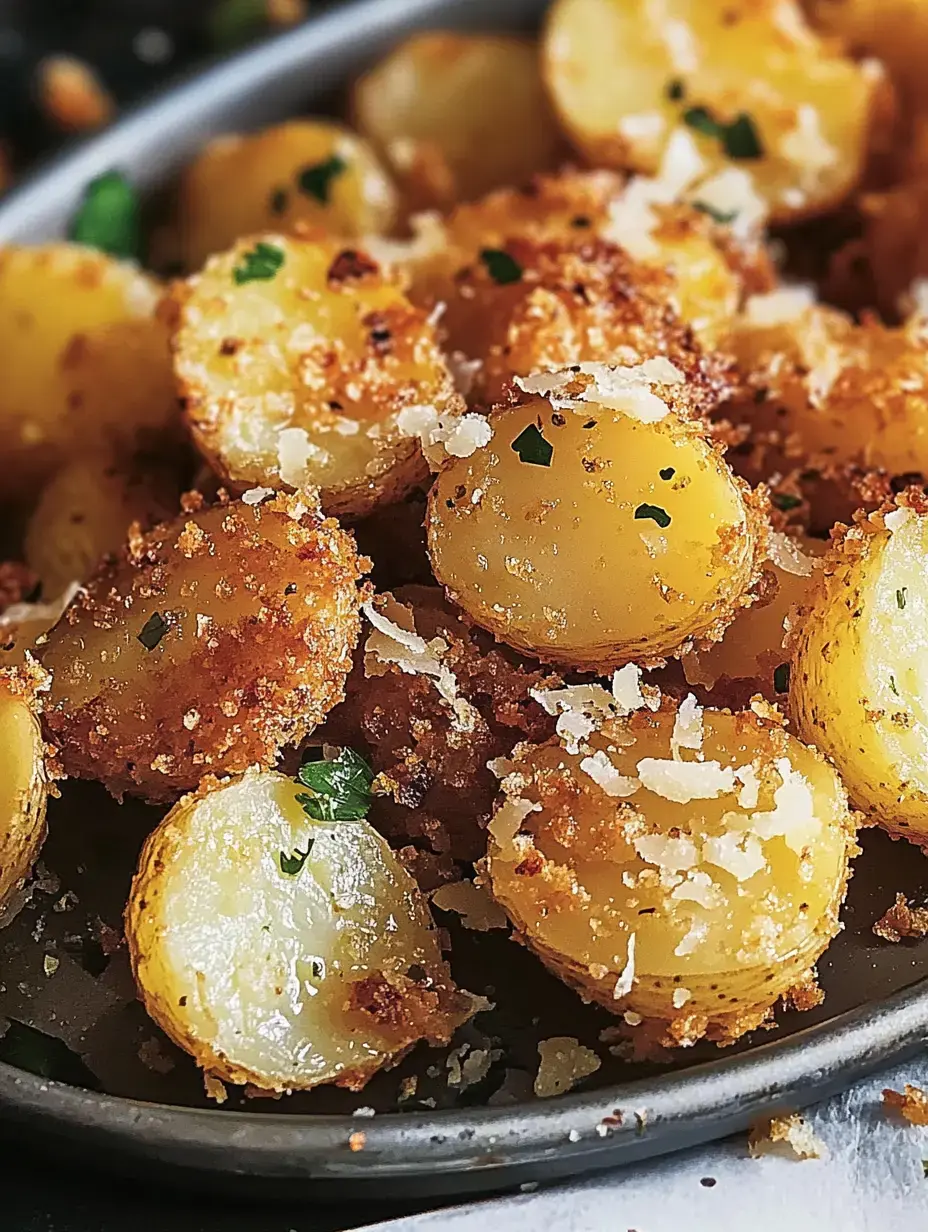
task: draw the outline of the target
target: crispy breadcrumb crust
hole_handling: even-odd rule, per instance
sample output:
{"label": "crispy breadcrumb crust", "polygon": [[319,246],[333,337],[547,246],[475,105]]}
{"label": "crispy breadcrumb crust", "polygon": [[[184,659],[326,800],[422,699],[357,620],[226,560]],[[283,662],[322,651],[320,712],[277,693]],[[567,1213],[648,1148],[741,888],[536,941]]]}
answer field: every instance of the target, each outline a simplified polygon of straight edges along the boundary
{"label": "crispy breadcrumb crust", "polygon": [[884,1108],[900,1116],[912,1125],[921,1126],[928,1126],[928,1095],[919,1087],[906,1083],[903,1092],[898,1092],[890,1088],[883,1089],[882,1098]]}
{"label": "crispy breadcrumb crust", "polygon": [[[155,802],[169,802],[196,786],[206,772],[238,772],[253,764],[271,765],[282,746],[301,740],[341,698],[359,628],[359,605],[367,591],[359,584],[367,562],[358,556],[352,538],[321,515],[315,495],[281,495],[267,504],[221,503],[210,508],[191,508],[186,516],[137,537],[118,561],[102,567],[50,635],[42,657],[54,679],[44,718],[47,735],[58,746],[67,775],[101,780],[113,795],[136,794]],[[142,633],[152,619],[161,622],[157,644],[147,649]]]}
{"label": "crispy breadcrumb crust", "polygon": [[928,908],[910,906],[905,895],[897,892],[894,904],[873,924],[872,930],[875,935],[885,940],[895,943],[904,938],[920,938],[928,935]]}

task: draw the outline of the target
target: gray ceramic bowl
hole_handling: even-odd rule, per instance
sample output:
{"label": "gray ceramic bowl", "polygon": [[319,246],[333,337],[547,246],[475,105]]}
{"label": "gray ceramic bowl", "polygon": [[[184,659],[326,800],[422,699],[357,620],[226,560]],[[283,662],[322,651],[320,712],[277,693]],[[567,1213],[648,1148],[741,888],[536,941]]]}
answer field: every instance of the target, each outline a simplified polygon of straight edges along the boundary
{"label": "gray ceramic bowl", "polygon": [[[342,1200],[464,1194],[580,1174],[684,1147],[744,1129],[760,1114],[799,1106],[838,1091],[881,1064],[925,1046],[928,1024],[928,947],[889,946],[875,940],[870,927],[898,890],[918,890],[923,857],[913,849],[871,834],[845,912],[847,928],[821,964],[828,1002],[812,1015],[792,1016],[773,1037],[749,1040],[740,1049],[624,1082],[621,1067],[603,1068],[597,1088],[546,1101],[356,1118],[351,1115],[229,1111],[153,1103],[84,1091],[0,1064],[0,1109],[9,1129],[50,1138],[57,1146],[129,1172],[168,1169],[174,1176],[214,1185],[251,1184],[278,1198],[293,1191]],[[365,0],[334,11],[192,79],[126,116],[117,126],[50,163],[0,204],[0,241],[35,242],[62,235],[83,188],[93,176],[119,165],[144,189],[158,189],[215,133],[264,124],[306,107],[357,72],[379,52],[414,28],[444,26],[517,27],[535,22],[544,6],[540,0]],[[587,1011],[572,1001],[562,1013],[560,1034]],[[358,1129],[366,1134],[365,1150],[350,1151],[348,1137]]]}

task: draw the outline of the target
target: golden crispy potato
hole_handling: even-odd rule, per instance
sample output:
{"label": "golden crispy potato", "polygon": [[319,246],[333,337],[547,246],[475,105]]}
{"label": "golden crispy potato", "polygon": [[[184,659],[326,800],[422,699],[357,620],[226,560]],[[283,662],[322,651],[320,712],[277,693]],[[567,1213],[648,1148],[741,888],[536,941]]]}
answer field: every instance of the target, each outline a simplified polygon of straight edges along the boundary
{"label": "golden crispy potato", "polygon": [[180,186],[179,225],[183,258],[188,270],[199,269],[211,254],[223,251],[244,235],[271,229],[291,230],[302,222],[348,238],[391,230],[397,214],[397,192],[368,143],[341,124],[329,119],[300,119],[274,126],[255,134],[223,136],[208,144],[185,173]]}
{"label": "golden crispy potato", "polygon": [[295,238],[273,234],[240,241],[233,249],[210,260],[203,272],[177,287],[178,326],[174,341],[176,373],[194,440],[216,469],[238,490],[261,484],[276,488],[319,484],[326,512],[357,517],[402,496],[427,474],[416,437],[402,434],[397,419],[409,406],[424,404],[443,412],[456,404],[450,377],[426,312],[414,306],[368,255],[325,236]]}
{"label": "golden crispy potato", "polygon": [[156,1023],[212,1076],[277,1092],[306,1089],[329,1081],[358,1091],[377,1070],[398,1060],[419,1039],[442,1045],[473,1011],[473,999],[455,990],[427,907],[416,886],[385,842],[365,820],[314,821],[300,805],[307,789],[280,774],[252,770],[233,782],[210,779],[194,794],[184,797],[147,839],[126,910],[126,938],[141,999]]}
{"label": "golden crispy potato", "polygon": [[650,660],[688,650],[696,639],[717,640],[740,606],[747,604],[764,555],[766,525],[753,494],[730,471],[718,448],[707,440],[701,422],[689,422],[667,404],[685,405],[688,390],[680,372],[664,361],[624,371],[591,364],[594,374],[554,374],[524,382],[526,389],[550,388],[551,398],[531,397],[491,414],[492,441],[468,458],[450,460],[436,479],[429,500],[428,543],[435,576],[472,619],[518,649],[563,666],[604,670],[644,656]]}
{"label": "golden crispy potato", "polygon": [[641,0],[557,0],[549,12],[543,46],[544,71],[556,107],[571,138],[593,163],[655,174],[672,134],[682,127],[697,139],[699,162],[693,173],[711,175],[733,165],[748,170],[777,222],[828,212],[847,197],[860,179],[866,162],[870,127],[888,87],[881,74],[846,59],[810,32],[794,0],[700,0],[673,0],[656,8]]}
{"label": "golden crispy potato", "polygon": [[764,564],[757,597],[752,606],[739,612],[720,641],[685,655],[681,662],[688,683],[706,689],[713,706],[745,706],[758,692],[772,702],[783,701],[789,685],[789,654],[785,647],[791,625],[790,615],[806,599],[813,584],[814,559],[824,554],[828,547],[826,541],[804,537],[795,540],[779,532],[770,536],[770,557]]}
{"label": "golden crispy potato", "polygon": [[[487,249],[455,275],[441,323],[451,347],[478,361],[470,393],[480,402],[505,402],[513,377],[560,370],[581,362],[623,362],[633,365],[663,355],[686,373],[693,403],[702,410],[712,410],[729,389],[725,361],[703,354],[689,326],[676,314],[677,282],[668,271],[634,261],[621,247],[602,239],[552,240],[511,239],[499,248]],[[735,296],[728,315],[733,317],[738,297],[733,278],[729,275]]]}
{"label": "golden crispy potato", "polygon": [[3,772],[0,776],[0,907],[6,902],[10,894],[28,875],[44,841],[47,794],[45,751],[38,718],[40,692],[48,686],[47,675],[33,663],[24,669],[0,668],[0,762]]}
{"label": "golden crispy potato", "polygon": [[134,793],[153,801],[171,801],[196,786],[206,772],[236,773],[254,764],[270,765],[283,745],[301,740],[340,698],[359,630],[360,564],[351,538],[322,516],[309,495],[282,495],[267,504],[225,504],[198,509],[133,541],[123,559],[102,567],[50,635],[42,659],[54,676],[44,718],[49,737],[59,748],[64,769],[69,776],[99,779],[113,794]]}
{"label": "golden crispy potato", "polygon": [[0,248],[0,424],[3,430],[5,463],[0,496],[17,501],[28,495],[63,461],[90,448],[130,452],[180,422],[169,357],[167,329],[154,315],[158,296],[157,283],[134,267],[77,245],[52,244],[39,248]]}
{"label": "golden crispy potato", "polygon": [[447,208],[459,200],[473,198],[503,184],[520,183],[534,173],[554,166],[563,153],[563,143],[543,86],[535,44],[516,36],[445,32],[419,34],[409,38],[354,85],[351,112],[360,131],[380,150],[402,188],[409,208]]}
{"label": "golden crispy potato", "polygon": [[801,0],[809,18],[819,33],[843,39],[854,53],[876,56],[886,67],[908,103],[923,110],[928,103],[928,83],[925,79],[924,67],[928,54],[928,3],[923,0],[829,0]]}
{"label": "golden crispy potato", "polygon": [[928,849],[928,743],[924,719],[927,696],[922,654],[928,608],[924,561],[928,550],[928,516],[921,493],[911,490],[914,508],[906,504],[859,518],[855,527],[837,536],[805,606],[797,616],[790,680],[790,706],[799,734],[831,757],[847,786],[852,803],[896,836],[905,837]]}
{"label": "golden crispy potato", "polygon": [[[640,199],[638,185],[626,190],[622,177],[607,171],[579,171],[567,169],[556,175],[537,175],[526,187],[501,189],[476,202],[459,206],[442,226],[425,216],[420,219],[421,236],[407,248],[405,265],[412,279],[410,294],[414,301],[430,308],[441,303],[449,306],[442,318],[453,346],[471,355],[472,339],[455,323],[458,314],[478,318],[477,305],[468,303],[473,267],[480,265],[482,252],[504,249],[511,240],[530,242],[529,250],[544,252],[553,243],[576,251],[586,242],[594,253],[602,247],[598,241],[619,245],[649,269],[632,280],[632,294],[650,279],[664,282],[684,323],[691,327],[702,346],[715,347],[726,335],[746,293],[769,290],[775,283],[770,258],[751,227],[736,230],[714,224],[707,213],[687,204],[671,204],[673,193],[665,201]],[[530,267],[521,282],[533,275]]]}
{"label": "golden crispy potato", "polygon": [[[745,375],[745,390],[721,411],[734,422],[750,427],[750,453],[732,457],[733,465],[754,481],[787,475],[794,478],[795,494],[773,499],[788,511],[806,500],[813,529],[826,531],[840,518],[849,518],[868,496],[865,480],[879,499],[878,478],[928,472],[928,355],[924,342],[924,320],[914,317],[904,328],[890,329],[870,317],[860,324],[834,309],[812,304],[804,289],[786,289],[749,301],[746,314],[733,332],[729,345]],[[833,486],[822,488],[823,478]]]}
{"label": "golden crispy potato", "polygon": [[84,582],[104,556],[116,552],[127,540],[130,524],[137,521],[144,530],[176,513],[181,489],[175,476],[150,459],[138,459],[130,471],[102,455],[88,455],[65,464],[45,487],[27,526],[24,546],[27,562],[41,579],[43,595],[58,596],[73,582]]}
{"label": "golden crispy potato", "polygon": [[487,869],[490,888],[532,950],[563,980],[616,1013],[632,1012],[663,1033],[663,1043],[687,1044],[704,1035],[726,1043],[767,1019],[776,999],[808,983],[813,966],[837,930],[855,835],[844,791],[835,772],[819,753],[750,712],[701,711],[691,698],[680,707],[665,702],[660,711],[639,710],[629,717],[606,719],[571,753],[556,739],[540,746],[520,745],[504,783],[505,799],[491,823]]}

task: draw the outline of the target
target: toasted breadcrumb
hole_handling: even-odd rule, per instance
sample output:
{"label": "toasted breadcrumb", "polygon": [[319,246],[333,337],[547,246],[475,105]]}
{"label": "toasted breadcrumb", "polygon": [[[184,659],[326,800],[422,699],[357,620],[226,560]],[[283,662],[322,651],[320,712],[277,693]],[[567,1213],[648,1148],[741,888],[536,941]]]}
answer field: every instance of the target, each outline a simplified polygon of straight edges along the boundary
{"label": "toasted breadcrumb", "polygon": [[890,1088],[883,1089],[882,1098],[884,1109],[891,1111],[899,1115],[911,1124],[919,1126],[928,1126],[928,1095],[919,1087],[906,1083],[902,1093]]}
{"label": "toasted breadcrumb", "polygon": [[822,1158],[828,1151],[798,1113],[769,1118],[755,1124],[749,1133],[748,1144],[749,1153],[753,1157],[771,1153],[783,1153],[777,1147],[785,1147],[799,1160]]}
{"label": "toasted breadcrumb", "polygon": [[203,1078],[206,1095],[220,1105],[226,1102],[228,1095],[226,1088],[223,1082],[208,1072],[204,1072]]}
{"label": "toasted breadcrumb", "polygon": [[928,907],[910,907],[904,894],[897,892],[895,902],[872,926],[874,934],[890,942],[898,942],[904,938],[917,938],[928,935]]}
{"label": "toasted breadcrumb", "polygon": [[464,880],[440,886],[431,896],[432,904],[441,910],[455,912],[460,916],[463,927],[475,931],[485,931],[508,927],[508,919],[504,912],[483,887],[472,881]]}
{"label": "toasted breadcrumb", "polygon": [[551,1037],[539,1042],[538,1049],[540,1060],[539,1068],[534,1082],[534,1093],[541,1099],[566,1092],[583,1079],[596,1072],[601,1067],[601,1061],[594,1051],[582,1045],[573,1037]]}

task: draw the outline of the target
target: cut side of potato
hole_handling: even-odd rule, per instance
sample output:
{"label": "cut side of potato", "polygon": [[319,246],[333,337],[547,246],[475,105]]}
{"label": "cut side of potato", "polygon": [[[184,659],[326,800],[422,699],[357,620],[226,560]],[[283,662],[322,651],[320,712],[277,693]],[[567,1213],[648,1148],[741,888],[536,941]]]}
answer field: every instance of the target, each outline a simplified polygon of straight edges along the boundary
{"label": "cut side of potato", "polygon": [[[690,696],[682,705],[660,701],[629,676],[630,666],[616,676],[612,695],[602,686],[576,686],[555,695],[568,739],[518,747],[503,787],[505,798],[491,823],[487,883],[531,949],[564,981],[666,1044],[690,1044],[703,1035],[727,1043],[767,1020],[774,1003],[796,986],[808,988],[813,966],[837,931],[855,833],[839,777],[820,754],[751,712],[703,711]],[[566,723],[567,714],[593,721]]]}
{"label": "cut side of potato", "polygon": [[759,501],[730,471],[719,449],[706,438],[702,422],[686,418],[668,404],[685,407],[688,387],[682,372],[665,360],[630,368],[585,365],[583,371],[540,375],[522,383],[525,390],[547,389],[549,397],[525,396],[518,405],[496,408],[489,418],[493,439],[466,459],[451,459],[438,474],[430,496],[427,528],[430,557],[437,578],[470,618],[516,649],[566,667],[606,670],[634,660],[684,653],[696,639],[717,640],[741,606],[747,606],[765,554],[766,524]]}
{"label": "cut side of potato", "polygon": [[383,838],[363,819],[314,821],[300,804],[306,788],[280,774],[252,770],[235,782],[210,781],[178,803],[149,838],[143,850],[126,913],[126,934],[134,973],[145,1008],[168,1035],[213,1077],[279,1092],[306,1089],[329,1082],[359,1090],[376,1071],[397,1061],[420,1039],[442,1045],[480,1003],[455,989],[424,898]]}
{"label": "cut side of potato", "polygon": [[33,662],[22,669],[6,668],[0,670],[0,814],[0,909],[6,903],[11,893],[28,875],[44,841],[46,830],[47,779],[44,747],[39,722],[39,695],[48,685],[47,675]]}
{"label": "cut side of potato", "polygon": [[368,143],[339,123],[323,119],[300,119],[281,124],[252,135],[227,135],[210,142],[185,174],[180,187],[179,225],[186,268],[198,270],[211,254],[225,250],[241,237],[268,229],[292,230],[302,223],[322,228],[333,234],[348,237],[388,232],[394,224],[398,205],[397,192]]}
{"label": "cut side of potato", "polygon": [[128,792],[156,802],[173,802],[182,792],[194,789],[205,773],[237,773],[254,764],[272,764],[282,746],[301,740],[341,698],[359,628],[359,605],[367,591],[359,584],[362,566],[351,537],[322,516],[311,495],[284,495],[263,504],[236,503],[189,509],[187,515],[136,539],[122,558],[100,569],[49,636],[41,657],[54,678],[43,721],[69,776],[99,779],[116,797]]}
{"label": "cut side of potato", "polygon": [[0,490],[5,500],[22,500],[59,465],[77,453],[104,449],[117,453],[130,453],[179,427],[179,414],[171,370],[167,329],[154,315],[160,290],[154,280],[131,265],[76,245],[59,244],[33,248],[0,248],[0,425],[3,431],[5,468]]}
{"label": "cut side of potato", "polygon": [[809,598],[797,618],[790,681],[790,707],[799,733],[830,757],[843,777],[853,805],[898,837],[905,837],[928,850],[928,674],[926,648],[928,621],[928,586],[925,579],[925,559],[928,552],[928,514],[921,491],[911,489],[911,502],[860,518],[853,528],[837,537]]}
{"label": "cut side of potato", "polygon": [[178,286],[175,368],[194,440],[219,473],[239,491],[254,485],[284,488],[318,484],[326,512],[358,518],[381,504],[399,499],[427,475],[417,438],[403,433],[397,423],[403,409],[424,404],[440,412],[458,405],[429,314],[415,307],[369,255],[323,235],[294,237],[272,234],[240,241],[232,250],[210,259],[203,273]]}
{"label": "cut side of potato", "polygon": [[889,87],[882,73],[839,55],[809,29],[795,0],[699,0],[672,0],[657,7],[644,0],[557,0],[549,12],[543,46],[544,71],[552,98],[571,139],[593,163],[654,175],[674,134],[683,130],[696,139],[701,172],[708,178],[734,166],[748,170],[777,223],[826,212],[845,200],[860,179],[866,163],[871,125],[883,108],[882,96]]}
{"label": "cut side of potato", "polygon": [[554,166],[565,150],[543,86],[536,47],[532,41],[512,36],[441,32],[420,34],[408,39],[355,84],[352,99],[352,115],[362,133],[378,148],[401,185],[408,208],[447,208],[462,199],[471,199],[503,184],[521,183],[534,173]]}

